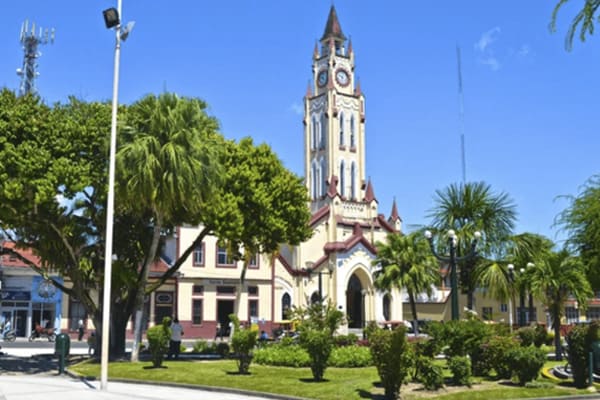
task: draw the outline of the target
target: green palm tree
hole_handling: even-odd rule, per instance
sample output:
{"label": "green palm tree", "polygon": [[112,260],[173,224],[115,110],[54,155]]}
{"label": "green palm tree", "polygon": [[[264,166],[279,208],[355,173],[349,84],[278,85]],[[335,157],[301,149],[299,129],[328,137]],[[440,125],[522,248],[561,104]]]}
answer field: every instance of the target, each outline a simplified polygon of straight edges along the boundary
{"label": "green palm tree", "polygon": [[[583,8],[577,12],[570,25],[565,40],[565,46],[568,51],[572,49],[573,40],[578,27],[580,28],[579,37],[582,42],[586,40],[586,35],[592,35],[594,31],[594,22],[597,22],[600,18],[597,13],[600,8],[600,0],[584,0]],[[554,8],[551,19],[550,28],[552,32],[556,31],[556,24],[558,12],[569,0],[560,0]]]}
{"label": "green palm tree", "polygon": [[552,319],[552,326],[554,331],[555,349],[557,360],[562,360],[562,349],[560,335],[561,318],[564,314],[565,302],[572,297],[579,303],[581,308],[585,309],[588,301],[593,295],[591,287],[586,277],[584,265],[579,257],[573,256],[564,248],[557,252],[550,253],[545,261],[536,263],[535,267],[528,271],[528,276],[530,288],[537,298],[543,299]]}
{"label": "green palm tree", "polygon": [[418,333],[417,321],[416,296],[424,292],[431,296],[433,286],[440,281],[439,263],[430,251],[428,243],[419,232],[414,232],[408,235],[402,235],[398,233],[390,233],[386,239],[387,243],[376,242],[377,255],[372,264],[382,267],[374,273],[374,282],[377,289],[388,290],[394,288],[406,290],[409,298],[415,332]]}
{"label": "green palm tree", "polygon": [[485,288],[484,296],[488,296],[498,301],[503,302],[509,299],[514,303],[515,294],[521,290],[521,287],[528,287],[531,273],[531,267],[526,270],[527,273],[522,277],[515,278],[515,274],[511,276],[508,265],[511,264],[521,267],[523,267],[531,263],[535,265],[539,264],[542,265],[551,253],[553,243],[548,239],[541,235],[526,232],[521,234],[510,236],[507,241],[503,250],[503,254],[497,259],[481,259],[475,270],[474,278],[478,286]]}
{"label": "green palm tree", "polygon": [[[506,193],[494,193],[489,185],[483,182],[452,184],[441,190],[436,190],[434,198],[435,204],[426,217],[431,218],[431,225],[438,232],[454,229],[458,237],[457,254],[458,258],[470,253],[475,232],[479,231],[482,235],[478,250],[481,256],[491,258],[495,255],[502,254],[506,240],[512,233],[516,219],[516,208],[513,202]],[[467,294],[467,305],[468,309],[473,309],[473,293],[477,283],[474,271],[481,258],[477,257],[464,260],[460,264],[460,282],[463,292]]]}
{"label": "green palm tree", "polygon": [[[200,205],[208,199],[220,177],[220,167],[217,146],[212,142],[216,137],[218,125],[216,120],[205,113],[206,104],[200,100],[191,98],[181,98],[174,94],[164,93],[159,96],[149,95],[132,105],[126,112],[126,125],[122,133],[123,146],[119,150],[117,156],[118,185],[117,198],[119,207],[126,209],[133,214],[143,216],[152,222],[152,241],[144,253],[144,261],[137,274],[137,290],[135,301],[137,311],[135,336],[139,339],[141,334],[139,317],[143,304],[150,265],[158,258],[161,235],[166,228],[192,222],[200,214]],[[132,359],[136,360],[138,347],[133,346]]]}

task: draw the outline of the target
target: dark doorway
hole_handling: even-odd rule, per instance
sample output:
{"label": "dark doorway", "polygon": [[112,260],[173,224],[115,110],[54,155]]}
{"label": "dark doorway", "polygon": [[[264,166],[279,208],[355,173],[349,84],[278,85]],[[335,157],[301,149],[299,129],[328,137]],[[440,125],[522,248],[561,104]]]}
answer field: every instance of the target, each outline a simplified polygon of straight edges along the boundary
{"label": "dark doorway", "polygon": [[217,319],[220,324],[223,336],[228,336],[230,333],[229,322],[230,324],[229,315],[234,312],[234,300],[217,300]]}
{"label": "dark doorway", "polygon": [[364,326],[363,319],[364,311],[363,313],[364,304],[362,292],[362,286],[357,276],[353,273],[348,283],[346,294],[347,299],[346,304],[348,323],[349,328],[361,328]]}

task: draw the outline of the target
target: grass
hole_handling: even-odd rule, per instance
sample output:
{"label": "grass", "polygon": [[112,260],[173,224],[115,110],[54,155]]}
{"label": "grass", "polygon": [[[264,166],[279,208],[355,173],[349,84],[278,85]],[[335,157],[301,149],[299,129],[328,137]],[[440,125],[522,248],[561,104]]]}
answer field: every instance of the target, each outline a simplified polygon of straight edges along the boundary
{"label": "grass", "polygon": [[[314,382],[309,368],[292,368],[264,366],[252,364],[248,375],[238,375],[235,361],[229,360],[217,361],[165,361],[162,368],[151,368],[151,363],[112,362],[109,366],[109,378],[130,379],[134,380],[175,383],[242,389],[251,391],[275,393],[311,399],[335,400],[383,399],[383,388],[378,386],[379,379],[375,368],[327,368],[324,382]],[[420,390],[418,385],[403,386],[402,395],[403,400],[430,398],[449,400],[455,399],[468,400],[483,399],[487,400],[558,396],[589,393],[584,390],[577,390],[566,385],[540,388],[526,388],[507,383],[483,380],[472,388],[448,386],[437,392],[429,392]],[[70,370],[84,376],[98,377],[100,373],[99,363],[85,362],[70,367]]]}

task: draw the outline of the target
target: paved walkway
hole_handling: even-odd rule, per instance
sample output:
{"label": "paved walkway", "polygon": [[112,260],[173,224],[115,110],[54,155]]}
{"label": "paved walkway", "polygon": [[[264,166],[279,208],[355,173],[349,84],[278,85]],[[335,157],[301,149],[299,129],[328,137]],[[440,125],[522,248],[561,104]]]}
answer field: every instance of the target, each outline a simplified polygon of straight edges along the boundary
{"label": "paved walkway", "polygon": [[178,387],[123,383],[108,381],[107,390],[99,390],[99,382],[90,382],[65,376],[11,375],[0,375],[0,400],[36,400],[45,399],[68,400],[105,400],[110,399],[118,400],[122,399],[133,400],[185,400],[189,399],[218,400],[268,399],[274,397],[255,397],[247,393],[239,394]]}
{"label": "paved walkway", "polygon": [[129,383],[120,382],[109,380],[106,390],[101,390],[99,381],[90,381],[68,375],[58,375],[58,368],[56,358],[46,355],[31,357],[18,357],[4,354],[0,356],[0,400],[35,400],[44,399],[69,400],[100,400],[104,399],[151,400],[185,400],[189,399],[216,400],[242,400],[290,399],[289,397],[233,390],[225,390],[217,388],[198,388],[182,385],[160,385]]}

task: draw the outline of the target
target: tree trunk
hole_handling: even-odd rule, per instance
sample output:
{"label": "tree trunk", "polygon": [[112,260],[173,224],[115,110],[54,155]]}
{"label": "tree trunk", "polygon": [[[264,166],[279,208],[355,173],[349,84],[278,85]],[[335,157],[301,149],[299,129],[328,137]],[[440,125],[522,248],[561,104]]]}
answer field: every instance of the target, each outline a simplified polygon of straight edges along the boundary
{"label": "tree trunk", "polygon": [[[156,216],[155,223],[153,229],[153,236],[151,245],[141,270],[135,304],[136,315],[143,312],[145,294],[150,266],[156,258],[160,238],[160,234],[162,229],[162,225],[160,217]],[[139,344],[141,341],[141,336],[142,330],[141,323],[137,323],[134,328],[134,335],[133,346],[131,354],[131,362],[137,362],[139,358]],[[177,314],[176,309],[174,314]]]}
{"label": "tree trunk", "polygon": [[414,296],[413,292],[409,293],[409,299],[413,320],[413,329],[415,334],[415,338],[419,333],[418,324],[418,319],[416,306],[416,302]]}
{"label": "tree trunk", "polygon": [[552,324],[554,329],[555,359],[557,361],[563,361],[562,352],[562,347],[560,333],[560,319],[557,308],[552,306],[552,320],[553,318]]}

